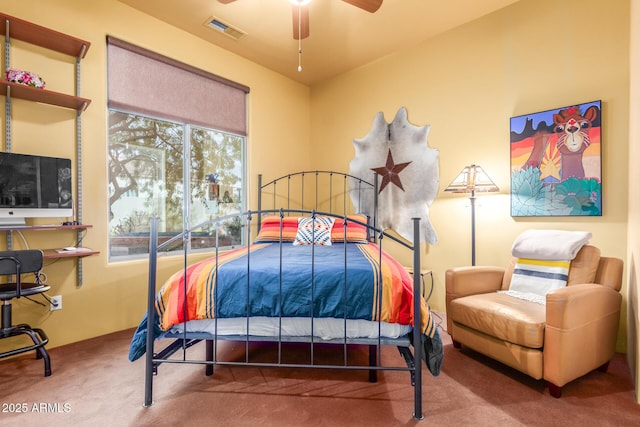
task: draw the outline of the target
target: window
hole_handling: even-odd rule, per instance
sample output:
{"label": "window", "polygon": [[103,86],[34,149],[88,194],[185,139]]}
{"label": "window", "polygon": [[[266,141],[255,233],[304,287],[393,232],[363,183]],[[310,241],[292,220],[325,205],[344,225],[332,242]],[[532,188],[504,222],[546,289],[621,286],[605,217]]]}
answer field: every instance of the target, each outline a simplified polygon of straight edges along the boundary
{"label": "window", "polygon": [[[158,216],[161,242],[212,217],[244,211],[246,201],[245,177],[246,169],[246,117],[244,101],[247,89],[219,78],[129,45],[116,39],[108,38],[109,114],[108,170],[109,176],[109,252],[111,260],[128,259],[135,255],[148,253],[149,217]],[[229,219],[218,231],[218,244],[222,246],[241,244],[240,225]],[[215,245],[215,230],[200,229],[192,234],[188,244],[194,249],[212,249]],[[166,79],[174,81],[172,89],[166,93],[161,89],[169,84]],[[137,77],[131,78],[131,69],[140,70]],[[186,78],[184,73],[194,74],[197,80]],[[186,88],[175,81],[190,81]],[[197,94],[193,94],[193,83],[199,87]],[[181,241],[172,250],[181,249]],[[146,86],[146,90],[138,91],[140,85]],[[135,82],[141,75],[144,82]]]}

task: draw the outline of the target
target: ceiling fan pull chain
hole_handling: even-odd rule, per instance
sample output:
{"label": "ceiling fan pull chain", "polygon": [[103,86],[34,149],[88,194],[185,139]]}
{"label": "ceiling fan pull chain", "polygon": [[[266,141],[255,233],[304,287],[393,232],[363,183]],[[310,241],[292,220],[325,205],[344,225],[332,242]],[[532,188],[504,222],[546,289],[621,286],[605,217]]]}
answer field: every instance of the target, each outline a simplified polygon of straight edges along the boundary
{"label": "ceiling fan pull chain", "polygon": [[301,7],[302,6],[298,5],[298,45],[299,43],[298,50],[298,66],[297,71],[302,73],[301,57],[302,53],[301,44],[301,38],[302,40],[301,33]]}

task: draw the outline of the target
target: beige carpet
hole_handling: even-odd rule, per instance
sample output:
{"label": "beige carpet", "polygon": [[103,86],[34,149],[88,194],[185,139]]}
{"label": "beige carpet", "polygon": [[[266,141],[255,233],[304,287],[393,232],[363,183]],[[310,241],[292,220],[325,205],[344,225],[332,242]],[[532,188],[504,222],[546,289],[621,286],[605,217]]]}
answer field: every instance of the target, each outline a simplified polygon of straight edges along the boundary
{"label": "beige carpet", "polygon": [[[445,344],[445,358],[441,374],[434,378],[425,368],[423,378],[423,408],[425,419],[420,422],[413,420],[413,392],[407,372],[380,372],[378,383],[368,383],[366,371],[341,371],[274,368],[217,367],[214,376],[206,377],[202,366],[162,365],[154,382],[154,405],[144,409],[144,358],[132,363],[127,360],[129,341],[133,331],[128,330],[51,350],[53,375],[47,378],[42,377],[43,363],[30,355],[0,362],[0,425],[5,426],[289,426],[393,426],[397,425],[468,426],[633,426],[640,425],[640,407],[635,402],[632,382],[624,354],[616,354],[607,373],[594,372],[564,387],[562,399],[551,398],[542,381],[537,381],[471,351],[454,349],[446,332],[442,332]],[[395,348],[385,348],[383,352],[385,363],[402,359]],[[256,346],[251,354],[261,358],[274,353],[273,347]],[[237,357],[239,346],[227,343],[221,352],[229,357]],[[366,361],[366,348],[354,348],[348,355]],[[199,344],[190,350],[190,355],[204,355],[204,346]],[[331,359],[331,355],[322,348],[314,356]],[[296,357],[303,357],[305,350],[295,347]]]}

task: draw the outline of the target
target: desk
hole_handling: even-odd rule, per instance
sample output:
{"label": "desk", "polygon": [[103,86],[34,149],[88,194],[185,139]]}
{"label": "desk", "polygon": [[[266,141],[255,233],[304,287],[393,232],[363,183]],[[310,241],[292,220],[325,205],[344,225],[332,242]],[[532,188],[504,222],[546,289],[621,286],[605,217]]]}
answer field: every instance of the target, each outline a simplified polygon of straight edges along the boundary
{"label": "desk", "polygon": [[[430,297],[433,290],[433,279],[432,270],[428,269],[421,269],[419,273],[420,274],[421,282],[422,288],[421,286],[422,295],[427,302]],[[426,291],[425,276],[429,276],[431,283],[431,288],[427,296]],[[409,267],[405,267],[408,273],[413,276],[413,268]]]}
{"label": "desk", "polygon": [[44,259],[50,259],[65,258],[78,257],[76,258],[84,257],[97,254],[101,252],[86,248],[82,248],[82,249],[74,251],[63,251],[59,249],[43,249]]}
{"label": "desk", "polygon": [[[0,226],[0,232],[7,232],[7,247],[11,249],[12,243],[12,232],[32,231],[71,230],[78,233],[78,243],[83,239],[80,233],[92,227],[92,225],[84,224],[68,225],[51,224],[47,225],[16,225]],[[69,251],[59,251],[56,249],[43,249],[44,259],[72,258],[76,258],[77,286],[82,286],[82,279],[83,275],[81,259],[87,256],[99,254],[99,251],[91,250],[92,249]]]}

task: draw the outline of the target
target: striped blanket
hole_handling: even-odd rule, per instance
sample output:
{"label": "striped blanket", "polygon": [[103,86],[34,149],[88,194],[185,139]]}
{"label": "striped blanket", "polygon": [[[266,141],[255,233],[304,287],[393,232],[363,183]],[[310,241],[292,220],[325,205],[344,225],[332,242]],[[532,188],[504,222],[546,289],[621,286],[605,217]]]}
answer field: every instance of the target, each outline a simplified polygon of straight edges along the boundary
{"label": "striped blanket", "polygon": [[[233,250],[194,264],[173,274],[158,292],[156,298],[157,323],[153,326],[155,336],[175,325],[190,320],[255,316],[325,317],[372,320],[409,325],[413,324],[413,280],[403,267],[375,244],[350,243],[327,246],[294,246],[290,244],[264,243]],[[135,360],[144,354],[147,326],[145,317],[134,335],[128,358]],[[436,326],[423,299],[421,307],[421,331],[425,339],[439,338]]]}
{"label": "striped blanket", "polygon": [[518,258],[512,276],[509,290],[499,291],[499,293],[503,293],[513,297],[541,304],[546,304],[546,294],[553,290],[561,288],[566,286],[571,262],[567,260],[563,261],[556,261],[522,258]]}

